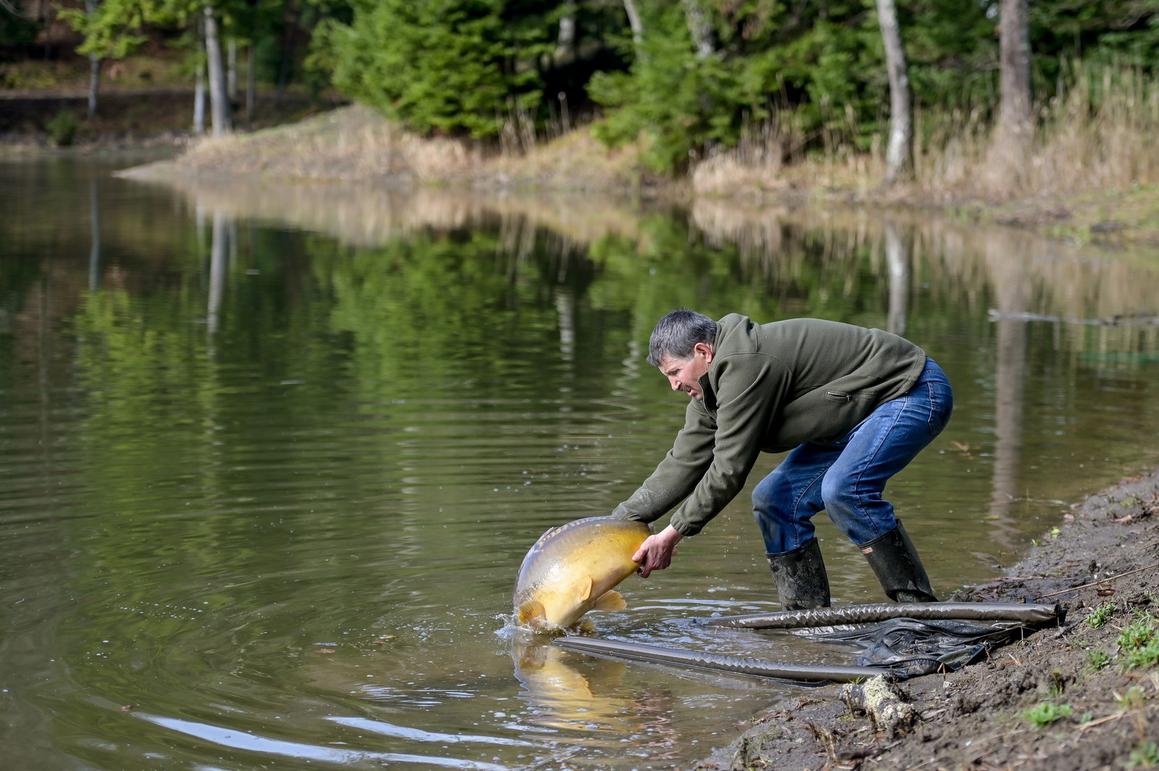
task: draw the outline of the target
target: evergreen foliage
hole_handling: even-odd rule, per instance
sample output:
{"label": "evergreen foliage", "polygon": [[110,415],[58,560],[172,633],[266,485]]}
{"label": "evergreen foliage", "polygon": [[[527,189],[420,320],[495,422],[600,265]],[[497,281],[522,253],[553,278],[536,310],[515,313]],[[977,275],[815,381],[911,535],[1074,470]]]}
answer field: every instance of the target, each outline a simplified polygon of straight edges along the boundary
{"label": "evergreen foliage", "polygon": [[[34,43],[38,32],[38,25],[32,20],[15,14],[0,11],[0,50],[8,48],[17,48],[29,46]],[[0,53],[0,62],[7,58]]]}
{"label": "evergreen foliage", "polygon": [[[814,1],[793,5],[757,1],[717,6],[715,13],[719,49],[708,59],[697,59],[680,8],[660,4],[646,21],[646,36],[630,73],[597,76],[591,85],[594,98],[613,111],[600,136],[613,145],[645,134],[650,163],[659,170],[675,170],[714,146],[734,146],[747,127],[788,124],[808,143],[851,142],[865,148],[888,121],[888,84],[881,41],[872,0]],[[980,4],[964,15],[960,4],[939,0],[922,0],[918,7],[909,6],[901,21],[911,60],[911,77],[917,103],[943,103],[975,90],[980,56],[966,48],[995,33]],[[908,39],[916,11],[925,20],[914,40]],[[965,22],[972,31],[968,45],[960,33]],[[996,61],[992,40],[983,63]],[[928,23],[940,13],[945,23]]]}
{"label": "evergreen foliage", "polygon": [[[604,113],[597,134],[610,145],[641,140],[647,161],[658,171],[676,172],[715,149],[733,147],[749,133],[780,137],[786,157],[815,148],[866,147],[881,139],[888,123],[889,90],[874,0],[604,0],[297,0],[217,0],[213,5],[228,37],[254,44],[266,79],[304,77],[294,66],[294,41],[310,37],[309,67],[305,74],[381,111],[415,131],[493,138],[514,124],[524,134],[564,131],[592,100]],[[991,120],[998,101],[998,0],[898,0],[897,7],[914,106],[926,119],[919,124],[928,132],[940,121]],[[1159,57],[1159,0],[1059,0],[1029,4],[1034,96],[1039,104],[1072,86],[1079,62],[1132,70],[1153,78]],[[78,11],[63,13],[87,38],[80,51],[110,58],[124,56],[163,28],[189,44],[193,22],[209,0],[103,0],[92,17]],[[630,29],[628,7],[639,13],[640,28]]]}
{"label": "evergreen foliage", "polygon": [[332,21],[320,28],[313,64],[332,68],[334,85],[351,96],[373,106],[423,132],[466,133],[477,138],[497,135],[506,116],[531,109],[541,100],[542,79],[535,66],[538,58],[550,52],[552,43],[548,21],[553,3],[494,0],[445,0],[415,4],[406,0],[365,0],[356,7],[350,25]]}

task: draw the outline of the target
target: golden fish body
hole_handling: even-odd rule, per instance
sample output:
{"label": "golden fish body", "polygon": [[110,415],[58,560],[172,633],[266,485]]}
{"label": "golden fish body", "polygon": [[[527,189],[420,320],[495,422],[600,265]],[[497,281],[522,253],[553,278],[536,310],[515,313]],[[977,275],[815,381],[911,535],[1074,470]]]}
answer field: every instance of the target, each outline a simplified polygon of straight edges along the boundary
{"label": "golden fish body", "polygon": [[593,517],[576,520],[549,530],[535,543],[524,558],[517,580],[513,599],[517,623],[541,631],[559,630],[573,627],[589,610],[618,610],[626,607],[623,598],[612,589],[639,567],[631,558],[651,532],[647,525],[637,521],[608,517]]}

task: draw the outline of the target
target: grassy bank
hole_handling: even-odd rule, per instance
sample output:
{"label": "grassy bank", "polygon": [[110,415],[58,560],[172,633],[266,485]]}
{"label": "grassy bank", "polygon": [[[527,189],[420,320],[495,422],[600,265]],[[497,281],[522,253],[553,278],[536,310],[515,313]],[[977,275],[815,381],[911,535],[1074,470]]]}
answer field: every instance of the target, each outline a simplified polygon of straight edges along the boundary
{"label": "grassy bank", "polygon": [[886,189],[880,184],[885,176],[884,149],[877,146],[864,153],[850,152],[847,144],[836,143],[831,150],[802,157],[786,156],[783,147],[803,145],[804,137],[768,130],[759,132],[736,148],[709,158],[692,171],[691,177],[696,194],[730,196],[741,193],[761,197],[798,194],[808,199],[873,205],[942,208],[960,217],[1035,227],[1050,235],[1076,240],[1114,240],[1159,245],[1159,155],[1152,146],[1159,127],[1159,84],[1135,71],[1075,66],[1070,73],[1068,88],[1042,106],[1034,135],[1016,139],[995,130],[979,112],[918,116],[913,178]]}
{"label": "grassy bank", "polygon": [[641,143],[610,150],[595,139],[591,125],[546,140],[523,136],[518,146],[487,146],[449,138],[423,138],[408,132],[364,107],[342,108],[295,124],[214,140],[202,140],[175,162],[143,171],[149,176],[243,177],[398,186],[427,185],[499,189],[596,191],[679,200],[741,199],[758,206],[774,203],[936,209],[964,219],[1019,225],[1073,241],[1108,241],[1131,245],[1159,245],[1159,155],[1150,147],[1159,128],[1159,87],[1131,73],[1077,74],[1074,87],[1042,108],[1037,133],[1016,144],[997,140],[977,116],[925,116],[917,146],[913,179],[884,189],[884,161],[878,148],[855,154],[836,142],[830,151],[793,156],[783,150],[799,140],[772,131],[756,132],[736,148],[713,153],[679,177],[656,175],[643,166]]}

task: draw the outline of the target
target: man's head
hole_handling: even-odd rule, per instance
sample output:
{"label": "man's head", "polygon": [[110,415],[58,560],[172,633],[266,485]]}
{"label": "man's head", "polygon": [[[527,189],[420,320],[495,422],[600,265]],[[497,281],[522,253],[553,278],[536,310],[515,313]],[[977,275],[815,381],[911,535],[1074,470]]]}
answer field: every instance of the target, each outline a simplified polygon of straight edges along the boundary
{"label": "man's head", "polygon": [[650,336],[648,362],[661,370],[674,390],[684,391],[694,398],[703,399],[699,383],[700,377],[706,373],[714,355],[714,347],[717,325],[710,317],[688,310],[677,310],[667,314],[658,323]]}

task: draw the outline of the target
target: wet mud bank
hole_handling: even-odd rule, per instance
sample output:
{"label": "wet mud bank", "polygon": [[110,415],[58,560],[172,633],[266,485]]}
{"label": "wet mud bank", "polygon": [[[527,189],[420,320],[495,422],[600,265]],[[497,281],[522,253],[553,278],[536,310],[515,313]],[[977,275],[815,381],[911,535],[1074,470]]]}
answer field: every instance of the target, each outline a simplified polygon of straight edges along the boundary
{"label": "wet mud bank", "polygon": [[754,717],[737,740],[696,765],[701,769],[794,768],[1012,768],[1071,769],[1159,767],[1159,553],[1159,473],[1130,478],[1073,506],[1064,523],[1044,534],[1028,555],[996,581],[955,591],[951,600],[1061,603],[1068,611],[1065,624],[995,651],[989,659],[953,673],[920,677],[895,687],[917,718],[909,725],[882,725],[843,697],[841,685],[802,690]]}

